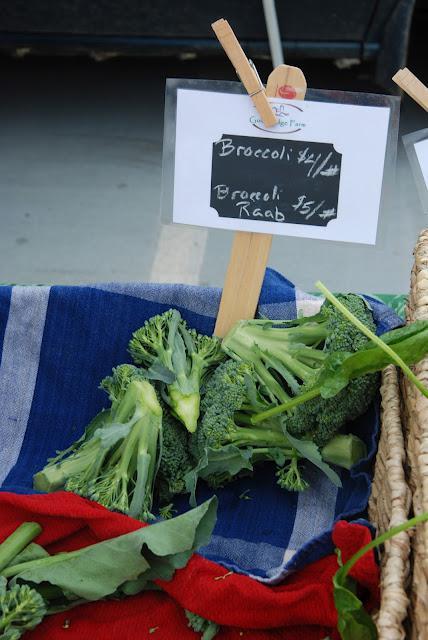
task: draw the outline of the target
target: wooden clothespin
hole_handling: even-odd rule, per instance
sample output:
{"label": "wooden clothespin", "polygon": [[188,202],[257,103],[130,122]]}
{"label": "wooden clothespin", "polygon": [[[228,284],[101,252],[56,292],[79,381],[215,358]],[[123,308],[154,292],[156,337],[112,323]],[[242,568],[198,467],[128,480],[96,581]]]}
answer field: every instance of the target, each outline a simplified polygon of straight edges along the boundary
{"label": "wooden clothespin", "polygon": [[232,63],[240,79],[262,118],[264,123],[268,127],[273,126],[278,122],[274,112],[267,99],[263,85],[252,61],[248,60],[235,35],[227,20],[223,19],[219,19],[211,25],[224,50]]}
{"label": "wooden clothespin", "polygon": [[392,80],[411,97],[423,108],[428,112],[428,87],[423,84],[408,68],[400,69],[393,77]]}
{"label": "wooden clothespin", "polygon": [[[238,320],[254,318],[258,302],[272,242],[272,235],[240,231],[235,233],[231,255],[226,275],[214,333],[222,338]],[[266,94],[257,73],[257,81],[263,90],[253,95],[255,84],[254,74],[251,72],[251,85],[248,70],[254,71],[246,57],[227,21],[222,19],[214,23],[212,27],[221,43],[255,105],[266,126],[272,126],[277,123],[267,111],[266,106],[273,112],[266,96],[303,99],[306,91],[306,80],[300,69],[286,65],[280,65],[270,74]]]}

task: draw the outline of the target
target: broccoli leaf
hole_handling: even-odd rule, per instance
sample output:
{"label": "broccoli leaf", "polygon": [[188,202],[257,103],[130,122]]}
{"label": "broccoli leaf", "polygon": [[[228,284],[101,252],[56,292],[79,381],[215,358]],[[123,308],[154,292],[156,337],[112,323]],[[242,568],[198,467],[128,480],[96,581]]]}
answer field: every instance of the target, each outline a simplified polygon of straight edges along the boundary
{"label": "broccoli leaf", "polygon": [[196,506],[196,498],[195,494],[198,478],[212,480],[216,476],[225,476],[225,481],[236,475],[244,469],[252,471],[253,467],[251,462],[252,450],[250,447],[241,449],[232,444],[230,444],[218,449],[206,448],[196,467],[186,474],[185,478],[186,488],[186,492],[190,494],[190,506]]}
{"label": "broccoli leaf", "polygon": [[[390,364],[396,364],[395,360],[379,346],[371,343],[352,354],[338,353],[330,355],[324,363],[323,373],[320,379],[320,389],[322,397],[327,398],[335,395],[348,384],[351,379],[381,370]],[[428,340],[428,321],[418,321],[410,325],[387,333],[382,336],[383,341],[394,348],[395,353],[408,364],[413,364],[419,361],[426,355]]]}
{"label": "broccoli leaf", "polygon": [[334,598],[335,606],[339,614],[338,621],[338,629],[343,640],[376,640],[377,636],[377,630],[372,618],[365,610],[362,603],[352,590],[353,586],[351,581],[340,569],[333,578],[334,592]]}
{"label": "broccoli leaf", "polygon": [[[428,521],[428,512],[424,512],[388,530],[361,548],[344,564],[338,570],[333,578],[333,588],[334,600],[338,618],[337,628],[343,640],[374,640],[378,637],[376,627],[370,615],[364,610],[363,605],[355,593],[355,582],[347,576],[360,558],[370,551],[380,546],[395,536],[415,526]],[[338,556],[341,563],[339,551]]]}
{"label": "broccoli leaf", "polygon": [[323,472],[331,481],[335,486],[340,487],[342,486],[341,480],[337,473],[322,459],[319,449],[313,441],[305,440],[301,440],[290,435],[284,425],[283,427],[283,431],[290,443],[302,457],[309,461]]}
{"label": "broccoli leaf", "polygon": [[[362,353],[366,353],[366,358],[361,359],[353,362],[348,371],[352,374],[348,379],[368,373],[383,369],[389,362],[401,368],[403,372],[414,384],[424,396],[428,398],[428,390],[408,366],[421,360],[426,353],[426,349],[428,333],[428,321],[418,321],[418,326],[410,325],[411,329],[404,327],[400,330],[398,335],[394,332],[389,332],[383,340],[377,336],[347,309],[319,280],[315,285],[325,296],[327,300],[337,308],[344,316],[379,348],[384,353],[383,360],[381,354],[373,355],[376,350],[373,346],[370,350],[362,349]],[[360,364],[361,369],[359,373],[356,362]],[[367,352],[372,352],[372,357],[367,356]],[[391,347],[389,343],[394,344],[395,350]]]}
{"label": "broccoli leaf", "polygon": [[145,371],[147,379],[163,382],[168,385],[173,383],[176,379],[175,373],[161,363],[160,359],[156,359],[150,367]]}
{"label": "broccoli leaf", "polygon": [[[148,571],[151,579],[158,577],[166,579],[171,578],[175,570],[184,566],[196,548],[208,542],[216,517],[216,499],[212,498],[196,508],[171,520],[163,521],[127,534],[74,551],[15,565],[4,570],[2,574],[8,577],[14,576],[13,584],[17,581],[29,581],[36,584],[44,583],[59,586],[63,592],[91,601],[98,600],[113,593],[126,582],[137,578]],[[157,566],[162,576],[158,575]]]}

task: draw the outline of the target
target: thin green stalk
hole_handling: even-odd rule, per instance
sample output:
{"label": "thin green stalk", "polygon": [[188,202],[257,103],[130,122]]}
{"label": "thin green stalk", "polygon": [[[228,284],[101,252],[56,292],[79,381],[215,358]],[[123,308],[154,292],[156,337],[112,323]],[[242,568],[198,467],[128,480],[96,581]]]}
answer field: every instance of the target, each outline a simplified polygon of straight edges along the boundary
{"label": "thin green stalk", "polygon": [[428,512],[424,513],[414,517],[407,521],[388,530],[370,542],[360,549],[341,567],[340,571],[346,576],[359,559],[372,549],[376,548],[396,535],[420,524],[428,521]]}
{"label": "thin green stalk", "polygon": [[284,403],[262,412],[251,417],[252,424],[256,424],[273,417],[277,416],[294,408],[299,405],[304,403],[320,395],[320,388],[316,387],[300,395],[295,397]]}
{"label": "thin green stalk", "polygon": [[42,528],[38,523],[32,522],[25,522],[18,527],[0,546],[0,571],[1,571],[10,564],[17,555],[22,551],[42,532]]}
{"label": "thin green stalk", "polygon": [[358,319],[329,291],[322,282],[319,281],[314,284],[324,295],[328,301],[332,303],[348,320],[373,342],[389,355],[392,361],[396,363],[421,392],[426,397],[428,397],[428,390],[411,370],[410,368],[395,351],[380,338],[371,331]]}
{"label": "thin green stalk", "polygon": [[[77,556],[82,552],[82,548],[77,550],[61,553],[50,556],[22,562],[16,565],[8,566],[1,571],[0,575],[6,578],[12,577],[26,570],[30,570],[34,568],[42,567],[45,565],[51,566],[63,561],[66,555],[67,559]],[[90,547],[85,547],[86,549]]]}

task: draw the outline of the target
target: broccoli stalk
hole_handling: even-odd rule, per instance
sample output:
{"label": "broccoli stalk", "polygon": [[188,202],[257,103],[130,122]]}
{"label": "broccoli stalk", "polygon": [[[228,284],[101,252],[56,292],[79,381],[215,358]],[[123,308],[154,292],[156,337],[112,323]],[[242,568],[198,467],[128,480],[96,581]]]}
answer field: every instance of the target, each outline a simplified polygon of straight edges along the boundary
{"label": "broccoli stalk", "polygon": [[166,387],[163,396],[174,414],[191,433],[196,430],[200,407],[200,390],[207,373],[223,359],[220,342],[217,338],[201,335],[187,327],[179,312],[171,309],[146,321],[144,325],[134,333],[129,344],[129,350],[136,364],[146,366],[148,377],[162,382]]}
{"label": "broccoli stalk", "polygon": [[91,468],[96,458],[101,458],[103,452],[100,438],[93,438],[94,433],[99,429],[98,436],[102,433],[101,429],[111,423],[110,410],[101,411],[88,425],[82,437],[75,442],[68,448],[63,451],[58,451],[56,456],[48,460],[48,464],[40,472],[36,473],[33,479],[34,488],[39,491],[46,492],[51,492],[59,490],[63,488],[67,482],[68,478],[82,474],[91,473]]}
{"label": "broccoli stalk", "polygon": [[27,522],[22,524],[0,544],[0,572],[20,553],[41,533],[42,529],[38,523],[31,522]]}
{"label": "broccoli stalk", "polygon": [[110,410],[99,415],[89,426],[86,432],[75,444],[52,460],[34,478],[34,487],[39,490],[54,491],[61,487],[94,500],[112,510],[118,510],[134,517],[147,520],[152,518],[151,511],[155,479],[159,464],[159,454],[162,426],[162,411],[154,388],[143,376],[142,371],[131,365],[122,365],[113,370],[113,375],[103,380],[100,386],[108,392],[112,404]]}

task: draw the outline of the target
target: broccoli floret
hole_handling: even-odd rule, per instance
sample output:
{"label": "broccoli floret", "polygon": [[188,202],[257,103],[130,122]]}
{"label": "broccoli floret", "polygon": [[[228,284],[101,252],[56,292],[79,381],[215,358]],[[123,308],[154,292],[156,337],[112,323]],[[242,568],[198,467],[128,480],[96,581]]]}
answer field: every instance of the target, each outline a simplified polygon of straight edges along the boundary
{"label": "broccoli floret", "polygon": [[6,578],[0,576],[0,637],[6,640],[17,640],[28,630],[34,629],[42,620],[47,612],[47,608],[43,598],[35,589],[26,584],[16,584],[12,587],[8,587]]}
{"label": "broccoli floret", "polygon": [[195,432],[200,410],[200,391],[207,373],[223,359],[220,341],[216,338],[199,334],[188,327],[178,311],[171,309],[146,321],[143,327],[135,331],[129,345],[129,350],[135,362],[147,368],[149,377],[160,381],[167,387],[164,396],[172,411],[190,432]]}
{"label": "broccoli floret", "polygon": [[279,424],[265,424],[258,428],[247,424],[244,409],[260,402],[254,382],[254,370],[253,365],[229,359],[217,368],[207,384],[202,406],[203,417],[195,434],[191,435],[191,450],[198,464],[193,473],[198,477],[203,477],[214,489],[222,486],[244,470],[251,470],[253,463],[272,461],[282,464],[292,456],[297,455],[290,445]]}
{"label": "broccoli floret", "polygon": [[316,397],[296,407],[292,413],[283,418],[289,432],[298,437],[310,437],[320,448],[325,446],[334,435],[347,423],[364,414],[375,397],[379,387],[379,374],[370,374],[352,380],[347,387],[331,398]]}
{"label": "broccoli floret", "polygon": [[193,466],[193,462],[189,451],[188,440],[188,432],[182,426],[170,413],[167,406],[161,400],[161,405],[163,410],[162,427],[162,452],[159,467],[157,482],[161,501],[165,503],[169,502],[174,495],[185,492],[185,476]]}
{"label": "broccoli floret", "polygon": [[202,407],[203,411],[203,417],[196,434],[191,437],[192,449],[196,458],[208,447],[212,449],[219,449],[225,445],[232,444],[238,447],[250,446],[254,448],[284,446],[285,439],[281,431],[264,427],[258,429],[253,426],[248,427],[237,423],[240,418],[239,411],[250,403],[248,392],[254,373],[252,365],[246,363],[229,360],[217,368],[207,385]]}
{"label": "broccoli floret", "polygon": [[[343,354],[355,352],[370,340],[350,322],[327,300],[317,315],[288,322],[257,320],[238,323],[224,339],[223,348],[232,357],[253,363],[262,394],[271,405],[279,405],[283,408],[266,412],[263,408],[253,410],[251,420],[254,425],[290,408],[282,419],[289,434],[312,441],[321,448],[348,422],[362,415],[369,407],[378,389],[379,378],[377,374],[370,374],[351,380],[347,387],[332,398],[325,399],[320,397],[319,384],[324,365],[332,354],[338,353]],[[337,296],[339,300],[366,326],[371,330],[375,329],[372,313],[364,299],[355,294]]]}
{"label": "broccoli floret", "polygon": [[203,618],[197,614],[191,612],[185,609],[185,614],[188,620],[188,626],[196,632],[201,634],[201,640],[212,640],[216,636],[220,629],[218,625],[210,621]]}
{"label": "broccoli floret", "polygon": [[298,456],[293,456],[288,464],[278,470],[276,474],[278,485],[282,488],[289,491],[303,491],[309,487],[309,483],[302,477],[298,464]]}
{"label": "broccoli floret", "polygon": [[113,374],[102,381],[101,386],[108,393],[112,403],[111,409],[96,417],[82,437],[68,449],[49,462],[44,469],[34,476],[34,488],[44,491],[54,491],[61,487],[94,500],[110,509],[121,511],[134,517],[146,520],[152,518],[151,511],[155,478],[159,464],[159,442],[162,426],[162,410],[153,387],[143,376],[141,370],[131,365],[122,365],[113,370]]}

